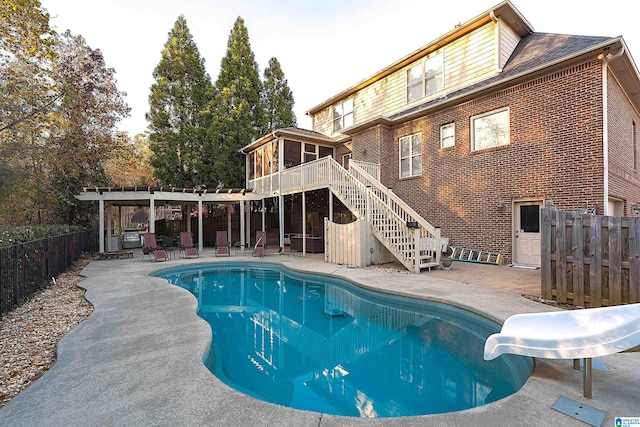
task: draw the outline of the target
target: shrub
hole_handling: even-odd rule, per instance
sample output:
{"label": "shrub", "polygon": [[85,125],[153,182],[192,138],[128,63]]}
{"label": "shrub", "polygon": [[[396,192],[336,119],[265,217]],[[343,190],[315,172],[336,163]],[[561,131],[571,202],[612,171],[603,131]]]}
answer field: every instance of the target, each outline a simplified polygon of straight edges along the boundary
{"label": "shrub", "polygon": [[8,246],[16,243],[42,239],[48,237],[53,237],[76,232],[82,231],[85,229],[79,226],[59,225],[28,225],[26,226],[9,227],[7,226],[0,226],[0,246]]}

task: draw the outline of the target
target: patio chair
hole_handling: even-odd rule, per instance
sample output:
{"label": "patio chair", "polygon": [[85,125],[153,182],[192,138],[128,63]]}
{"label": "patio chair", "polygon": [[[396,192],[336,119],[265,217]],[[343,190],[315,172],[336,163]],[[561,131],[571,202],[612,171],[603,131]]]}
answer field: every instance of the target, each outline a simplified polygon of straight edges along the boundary
{"label": "patio chair", "polygon": [[147,233],[143,235],[143,255],[142,260],[144,260],[144,257],[148,255],[150,260],[152,254],[156,262],[162,261],[166,261],[168,259],[166,251],[162,247],[158,245],[156,241],[156,237],[154,233]]}
{"label": "patio chair", "polygon": [[216,256],[231,256],[230,247],[230,242],[228,241],[227,232],[225,231],[216,231],[216,246],[215,250]]}
{"label": "patio chair", "polygon": [[256,234],[256,242],[254,246],[253,253],[253,257],[258,256],[262,258],[265,254],[266,250],[266,232],[264,231],[257,231]]}
{"label": "patio chair", "polygon": [[180,232],[180,255],[184,254],[185,258],[195,257],[199,257],[198,248],[194,245],[191,232]]}

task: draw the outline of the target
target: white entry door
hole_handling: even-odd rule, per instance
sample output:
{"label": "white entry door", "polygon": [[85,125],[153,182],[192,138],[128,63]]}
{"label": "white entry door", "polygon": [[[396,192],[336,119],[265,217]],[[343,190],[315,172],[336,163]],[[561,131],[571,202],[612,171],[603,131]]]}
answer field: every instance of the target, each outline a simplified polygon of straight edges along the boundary
{"label": "white entry door", "polygon": [[516,202],[514,206],[515,222],[515,228],[514,233],[515,241],[514,262],[521,264],[535,265],[539,266],[541,263],[541,232],[540,234],[541,221],[540,210],[542,206],[542,201],[530,201],[526,202]]}

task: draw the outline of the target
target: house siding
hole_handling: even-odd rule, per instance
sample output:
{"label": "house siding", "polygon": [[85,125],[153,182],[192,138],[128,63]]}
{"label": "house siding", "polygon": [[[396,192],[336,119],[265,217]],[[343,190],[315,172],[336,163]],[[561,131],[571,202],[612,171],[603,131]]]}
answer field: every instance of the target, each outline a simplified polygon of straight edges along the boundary
{"label": "house siding", "polygon": [[[640,141],[638,133],[640,126],[640,117],[638,113],[633,107],[620,85],[613,75],[609,72],[607,77],[608,117],[609,196],[624,200],[625,215],[631,215],[630,205],[640,202],[640,174],[638,162],[640,162],[640,153],[637,148]],[[633,122],[636,126],[636,141],[635,154],[632,137]]]}
{"label": "house siding", "polygon": [[[423,58],[360,90],[352,96],[354,100],[354,124],[359,124],[380,116],[389,116],[398,113],[434,98],[442,97],[449,93],[473,84],[497,74],[496,59],[496,24],[491,22],[459,38],[428,56],[432,56],[442,52],[444,57],[444,77],[445,81],[444,90],[440,91],[411,103],[407,103],[407,70],[425,60]],[[333,104],[313,115],[312,121],[314,130],[333,137],[339,134],[333,132],[332,116]],[[340,102],[350,98],[345,96]]]}
{"label": "house siding", "polygon": [[[380,135],[379,149],[382,181],[432,224],[442,228],[442,235],[451,238],[451,244],[503,253],[509,261],[512,255],[512,203],[521,200],[551,200],[558,209],[579,210],[585,203],[591,208],[597,205],[601,208],[604,194],[603,117],[602,65],[591,62],[503,90],[397,126]],[[470,120],[472,116],[504,107],[510,108],[510,145],[474,152],[470,148]],[[422,132],[422,176],[406,179],[398,178],[398,138],[417,132]],[[455,147],[440,149],[440,125],[455,122]],[[370,130],[353,136],[354,147],[360,150],[368,144],[376,144],[374,133]],[[504,202],[505,209],[498,209],[498,201]]]}
{"label": "house siding", "polygon": [[502,21],[499,21],[497,26],[499,31],[498,37],[499,41],[499,49],[498,68],[502,69],[509,59],[521,39],[516,32],[512,30],[509,26]]}

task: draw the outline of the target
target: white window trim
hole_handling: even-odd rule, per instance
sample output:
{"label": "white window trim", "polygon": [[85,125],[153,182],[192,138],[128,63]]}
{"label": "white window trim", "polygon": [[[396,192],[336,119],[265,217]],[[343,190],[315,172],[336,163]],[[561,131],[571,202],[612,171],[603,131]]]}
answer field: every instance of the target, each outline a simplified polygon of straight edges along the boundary
{"label": "white window trim", "polygon": [[[504,107],[470,117],[470,121],[471,141],[471,150],[472,152],[485,150],[502,146],[510,145],[510,107]],[[507,115],[506,142],[501,144],[489,146],[489,147],[476,148],[476,127],[475,125],[477,120],[494,115],[498,115],[504,112],[508,113]]]}
{"label": "white window trim", "polygon": [[[455,122],[453,122],[441,126],[440,129],[440,147],[441,149],[454,147],[456,143],[455,136]],[[446,128],[452,127],[453,133],[451,136],[445,136],[443,132]],[[444,146],[445,138],[449,138],[453,139],[451,145],[446,145],[448,146]]]}
{"label": "white window trim", "polygon": [[[400,179],[407,179],[417,177],[422,175],[422,158],[420,162],[420,173],[413,173],[413,158],[417,156],[422,157],[422,138],[421,132],[420,132],[409,135],[407,135],[398,139],[398,155],[399,153],[398,162],[398,171]],[[420,136],[420,148],[418,153],[414,153],[410,152],[408,157],[402,157],[402,150],[401,148],[403,140],[409,140],[409,145],[410,151],[412,146],[412,138]],[[409,176],[402,176],[402,159],[409,159]]]}
{"label": "white window trim", "polygon": [[[339,118],[334,118],[333,114],[335,107],[331,107],[332,117],[332,127],[334,133],[339,132],[346,128],[351,126],[355,123],[354,118],[354,113],[355,105],[353,98],[351,98],[340,102],[341,103],[335,104],[340,106],[342,112]],[[351,115],[351,124],[348,126],[345,125],[345,117]],[[345,114],[345,104],[351,102],[351,108],[349,112]],[[336,127],[336,123],[340,124],[339,128]]]}
{"label": "white window trim", "polygon": [[[445,70],[444,52],[442,51],[427,58],[418,64],[414,64],[408,67],[405,74],[406,80],[406,97],[407,103],[411,103],[423,98],[427,97],[444,90],[445,86],[444,80]],[[427,63],[438,58],[439,57],[441,72],[437,74],[440,81],[440,89],[430,93],[427,92],[427,77],[425,68]],[[410,89],[411,89],[419,85],[416,83],[409,85],[409,74],[412,69],[419,65],[421,68],[421,77],[420,81],[421,95],[414,99],[409,98]]]}

